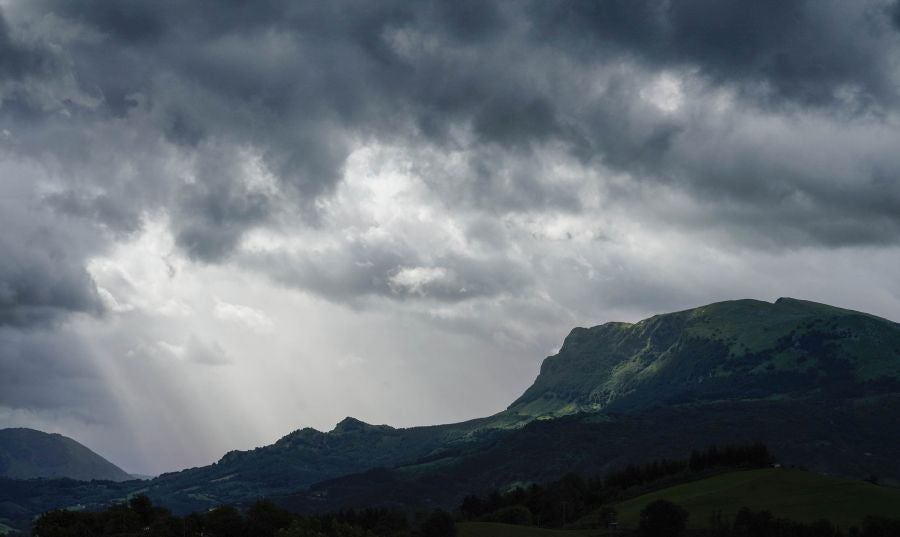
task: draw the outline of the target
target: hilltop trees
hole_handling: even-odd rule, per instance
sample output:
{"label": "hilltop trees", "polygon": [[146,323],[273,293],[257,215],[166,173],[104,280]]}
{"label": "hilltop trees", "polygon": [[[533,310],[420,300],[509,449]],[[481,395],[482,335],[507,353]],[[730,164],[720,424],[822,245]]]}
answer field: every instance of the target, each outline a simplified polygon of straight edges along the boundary
{"label": "hilltop trees", "polygon": [[[140,495],[133,498],[126,504],[116,504],[101,512],[82,512],[59,510],[46,513],[37,519],[31,533],[36,537],[288,537],[378,537],[409,536],[412,531],[404,514],[383,509],[369,509],[306,517],[289,512],[266,500],[258,500],[243,513],[233,506],[222,506],[204,513],[193,513],[184,517],[176,517],[167,510],[153,505],[148,497]],[[453,517],[448,513],[438,510],[421,521],[417,537],[451,537],[456,534]]]}
{"label": "hilltop trees", "polygon": [[454,537],[456,534],[455,522],[451,514],[442,510],[435,510],[426,517],[422,522],[416,536],[419,537]]}
{"label": "hilltop trees", "polygon": [[659,499],[648,504],[640,513],[639,528],[642,537],[680,537],[685,531],[689,513],[681,507],[665,499]]}
{"label": "hilltop trees", "polygon": [[694,450],[688,460],[661,459],[642,465],[631,464],[620,470],[587,480],[570,473],[558,480],[542,485],[533,484],[524,488],[517,488],[503,492],[495,489],[484,496],[469,495],[464,498],[458,509],[464,519],[550,527],[560,527],[603,505],[630,493],[644,489],[663,480],[674,480],[690,478],[691,474],[706,473],[720,469],[758,468],[769,466],[774,460],[764,443],[756,443],[748,446],[732,445],[710,448],[700,451]]}

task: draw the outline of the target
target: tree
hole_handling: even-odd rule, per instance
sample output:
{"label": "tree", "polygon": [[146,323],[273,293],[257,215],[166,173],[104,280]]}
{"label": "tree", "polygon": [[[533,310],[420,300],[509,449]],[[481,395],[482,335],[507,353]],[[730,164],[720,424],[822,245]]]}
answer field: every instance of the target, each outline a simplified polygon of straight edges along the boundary
{"label": "tree", "polygon": [[289,527],[277,531],[275,535],[277,537],[327,537],[321,530],[321,525],[316,520],[295,519]]}
{"label": "tree", "polygon": [[533,517],[531,512],[525,505],[516,505],[505,507],[481,517],[481,521],[521,525],[531,525],[533,521]]}
{"label": "tree", "polygon": [[266,500],[259,500],[248,509],[246,515],[246,519],[247,533],[256,537],[273,537],[278,529],[286,528],[290,525],[293,518],[291,513],[277,506],[273,502]]}
{"label": "tree", "polygon": [[640,533],[646,537],[678,537],[684,533],[689,513],[681,507],[667,500],[659,499],[648,504],[640,513],[639,525]]}
{"label": "tree", "polygon": [[205,529],[205,533],[213,537],[242,537],[245,535],[244,526],[244,521],[239,511],[235,508],[231,506],[224,506],[213,509],[204,515]]}
{"label": "tree", "polygon": [[154,510],[151,500],[145,495],[139,494],[129,500],[129,508],[138,515],[142,524],[149,525],[152,521],[154,517]]}
{"label": "tree", "polygon": [[454,537],[456,534],[456,529],[455,522],[451,514],[445,511],[437,509],[430,514],[421,522],[418,534],[421,537]]}
{"label": "tree", "polygon": [[470,520],[478,517],[484,513],[484,503],[477,495],[467,495],[463,500],[459,509],[462,515],[468,520]]}

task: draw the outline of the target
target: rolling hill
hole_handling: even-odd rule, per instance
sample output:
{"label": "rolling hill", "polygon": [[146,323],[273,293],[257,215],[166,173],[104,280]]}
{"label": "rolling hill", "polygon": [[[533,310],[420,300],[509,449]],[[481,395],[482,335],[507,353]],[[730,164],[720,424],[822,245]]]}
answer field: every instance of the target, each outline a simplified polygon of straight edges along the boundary
{"label": "rolling hill", "polygon": [[755,511],[766,510],[778,517],[805,523],[826,519],[845,529],[859,525],[868,514],[895,518],[900,512],[900,489],[884,487],[861,481],[835,478],[798,470],[776,469],[764,469],[729,473],[652,492],[616,505],[620,526],[630,528],[637,528],[640,511],[652,501],[662,498],[681,505],[690,512],[689,527],[702,528],[707,527],[710,516],[719,511],[725,519],[732,519],[739,509],[745,506]]}
{"label": "rolling hill", "polygon": [[132,479],[130,475],[115,465],[76,441],[59,434],[51,434],[25,428],[0,429],[0,477],[19,479],[42,478],[68,478],[78,480],[99,480],[126,481]]}

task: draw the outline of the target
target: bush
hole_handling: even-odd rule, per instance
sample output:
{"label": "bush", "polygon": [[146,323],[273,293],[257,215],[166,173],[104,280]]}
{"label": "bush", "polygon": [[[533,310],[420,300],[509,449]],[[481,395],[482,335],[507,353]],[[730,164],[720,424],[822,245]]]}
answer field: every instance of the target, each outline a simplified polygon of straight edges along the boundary
{"label": "bush", "polygon": [[454,537],[456,534],[456,529],[455,522],[451,514],[442,510],[435,510],[422,521],[418,533],[418,537]]}
{"label": "bush", "polygon": [[640,533],[645,537],[678,537],[684,533],[689,513],[681,507],[667,500],[661,499],[650,503],[640,512],[639,527]]}
{"label": "bush", "polygon": [[483,516],[480,520],[487,522],[493,522],[520,525],[531,525],[533,520],[531,511],[526,507],[522,505],[516,505],[503,508]]}

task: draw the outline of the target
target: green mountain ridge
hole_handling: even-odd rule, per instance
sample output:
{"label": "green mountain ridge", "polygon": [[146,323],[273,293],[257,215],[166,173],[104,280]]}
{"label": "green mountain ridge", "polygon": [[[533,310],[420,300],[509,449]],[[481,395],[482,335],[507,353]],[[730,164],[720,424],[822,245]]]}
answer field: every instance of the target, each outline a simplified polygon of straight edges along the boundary
{"label": "green mountain ridge", "polygon": [[69,478],[79,480],[99,480],[126,481],[133,478],[123,470],[81,444],[72,439],[56,433],[50,434],[27,428],[0,429],[0,477],[19,479],[42,478]]}
{"label": "green mountain ridge", "polygon": [[532,417],[556,416],[582,411],[635,412],[654,405],[703,400],[725,400],[782,397],[804,397],[825,392],[840,397],[859,396],[900,391],[900,325],[872,315],[796,299],[782,298],[773,303],[751,300],[729,301],[652,317],[636,323],[608,323],[590,328],[576,328],[569,334],[557,355],[545,359],[535,383],[507,409],[512,413]]}

